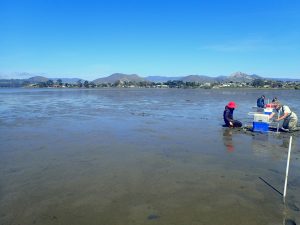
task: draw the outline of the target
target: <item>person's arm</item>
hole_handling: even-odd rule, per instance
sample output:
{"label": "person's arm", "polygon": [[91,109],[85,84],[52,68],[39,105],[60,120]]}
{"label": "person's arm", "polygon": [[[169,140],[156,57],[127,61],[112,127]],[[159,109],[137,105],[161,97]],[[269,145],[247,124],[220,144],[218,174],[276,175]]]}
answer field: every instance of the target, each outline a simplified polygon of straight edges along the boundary
{"label": "person's arm", "polygon": [[272,119],[274,117],[275,113],[273,112],[272,112],[269,117],[269,119]]}
{"label": "person's arm", "polygon": [[230,126],[233,126],[233,122],[232,124],[233,119],[230,118],[230,112],[227,110],[225,113],[225,118],[228,122],[229,121]]}
{"label": "person's arm", "polygon": [[284,113],[283,115],[276,119],[275,120],[275,121],[279,121],[285,119],[287,116],[288,118],[289,113]]}

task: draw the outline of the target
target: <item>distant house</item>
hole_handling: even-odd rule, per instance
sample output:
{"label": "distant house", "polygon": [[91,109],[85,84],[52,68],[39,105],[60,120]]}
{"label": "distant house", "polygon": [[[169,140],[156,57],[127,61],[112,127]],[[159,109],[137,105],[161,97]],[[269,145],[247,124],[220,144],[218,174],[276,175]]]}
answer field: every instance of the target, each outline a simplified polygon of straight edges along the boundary
{"label": "distant house", "polygon": [[221,87],[230,87],[232,85],[225,83],[227,84],[222,84]]}
{"label": "distant house", "polygon": [[35,88],[39,87],[38,84],[31,84],[27,85],[27,87]]}
{"label": "distant house", "polygon": [[168,88],[170,86],[167,85],[161,84],[156,86],[159,88]]}

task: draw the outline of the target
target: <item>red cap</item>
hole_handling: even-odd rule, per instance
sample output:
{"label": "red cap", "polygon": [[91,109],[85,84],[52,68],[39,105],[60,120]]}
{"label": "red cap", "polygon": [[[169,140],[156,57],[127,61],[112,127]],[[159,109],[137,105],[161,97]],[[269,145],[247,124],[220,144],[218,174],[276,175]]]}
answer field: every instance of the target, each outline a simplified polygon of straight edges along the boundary
{"label": "red cap", "polygon": [[236,103],[234,102],[229,102],[227,105],[228,108],[236,108]]}

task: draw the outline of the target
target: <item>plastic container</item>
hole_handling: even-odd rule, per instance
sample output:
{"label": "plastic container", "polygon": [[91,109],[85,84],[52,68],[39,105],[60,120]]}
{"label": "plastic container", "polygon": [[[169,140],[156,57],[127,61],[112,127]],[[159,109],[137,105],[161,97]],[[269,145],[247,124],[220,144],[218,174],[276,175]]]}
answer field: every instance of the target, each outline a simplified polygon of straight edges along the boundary
{"label": "plastic container", "polygon": [[256,132],[268,132],[269,128],[269,123],[261,122],[253,122],[253,131]]}
{"label": "plastic container", "polygon": [[261,122],[268,123],[269,121],[269,115],[265,114],[261,114],[255,113],[254,116],[254,122]]}
{"label": "plastic container", "polygon": [[266,104],[266,108],[275,108],[275,105],[271,103],[270,104]]}
{"label": "plastic container", "polygon": [[268,115],[272,114],[273,110],[272,108],[265,108],[264,110],[264,114]]}

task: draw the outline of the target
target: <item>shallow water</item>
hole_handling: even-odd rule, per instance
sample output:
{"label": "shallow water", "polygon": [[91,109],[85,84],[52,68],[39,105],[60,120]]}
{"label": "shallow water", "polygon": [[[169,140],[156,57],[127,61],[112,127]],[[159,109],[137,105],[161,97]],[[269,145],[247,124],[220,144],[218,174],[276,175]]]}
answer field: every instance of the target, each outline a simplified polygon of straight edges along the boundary
{"label": "shallow water", "polygon": [[162,89],[0,89],[0,225],[37,224],[88,224],[122,225],[147,224],[179,225],[186,224],[226,224],[230,225],[251,224],[283,224],[285,220],[300,224],[300,193],[299,134],[294,134],[286,204],[282,200],[289,135],[270,133],[266,134],[252,133],[223,128],[223,110],[228,101],[237,101],[238,108],[233,115],[245,124],[251,124],[253,118],[247,115],[255,104],[258,96],[264,94],[271,99],[276,96],[300,115],[300,92],[291,90],[202,90]]}

